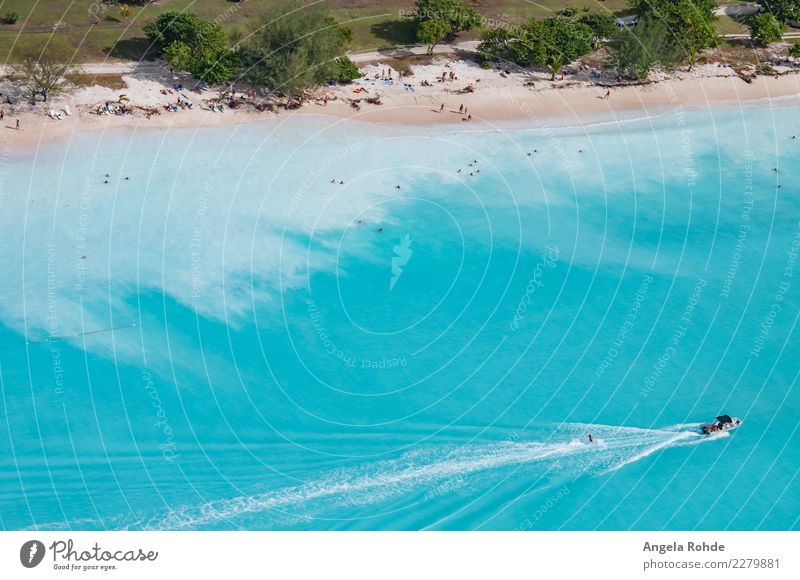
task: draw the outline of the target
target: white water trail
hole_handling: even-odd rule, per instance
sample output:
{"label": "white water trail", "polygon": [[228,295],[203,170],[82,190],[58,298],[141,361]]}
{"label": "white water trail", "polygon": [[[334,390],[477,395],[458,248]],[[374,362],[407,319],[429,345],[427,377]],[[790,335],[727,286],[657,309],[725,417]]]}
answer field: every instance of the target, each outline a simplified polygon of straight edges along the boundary
{"label": "white water trail", "polygon": [[603,474],[615,471],[627,465],[645,458],[658,451],[689,439],[696,439],[699,435],[686,431],[682,432],[678,432],[672,437],[658,444],[653,445],[630,457],[621,461],[609,468],[601,472]]}
{"label": "white water trail", "polygon": [[694,445],[716,441],[716,440],[725,438],[730,437],[730,431],[723,431],[704,436],[684,442],[680,442],[680,446],[687,446]]}
{"label": "white water trail", "polygon": [[[194,528],[231,520],[250,514],[263,514],[267,521],[307,517],[325,509],[376,504],[403,496],[416,497],[451,482],[501,469],[525,469],[526,477],[539,473],[548,477],[578,477],[582,475],[597,476],[613,472],[667,448],[711,440],[694,429],[643,429],[597,425],[562,424],[540,441],[507,441],[442,449],[421,449],[404,454],[400,458],[339,470],[299,485],[256,494],[217,500],[194,506],[182,506],[135,526],[147,529],[177,529]],[[588,441],[589,432],[593,434],[594,444]]]}

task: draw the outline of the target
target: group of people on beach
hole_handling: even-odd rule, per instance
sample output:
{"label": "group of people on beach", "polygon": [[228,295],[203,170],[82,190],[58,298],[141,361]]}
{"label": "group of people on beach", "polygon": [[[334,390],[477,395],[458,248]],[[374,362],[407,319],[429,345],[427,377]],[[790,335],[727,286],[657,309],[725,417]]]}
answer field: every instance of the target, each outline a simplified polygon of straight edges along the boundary
{"label": "group of people on beach", "polygon": [[[3,104],[11,105],[13,110],[13,103],[9,95],[6,94],[3,99]],[[5,110],[2,108],[0,108],[0,121],[3,121],[5,117]],[[15,128],[16,130],[20,130],[20,123],[19,119],[16,119]],[[3,96],[1,92],[0,96]]]}
{"label": "group of people on beach", "polygon": [[169,103],[163,106],[167,111],[176,112],[180,109],[184,110],[189,108],[189,110],[193,109],[193,103],[189,100],[178,97],[175,103]]}
{"label": "group of people on beach", "polygon": [[107,100],[103,105],[98,106],[97,110],[97,114],[102,115],[115,115],[120,116],[134,113],[133,112],[133,107],[127,105],[122,100],[113,103]]}
{"label": "group of people on beach", "polygon": [[[469,113],[468,108],[461,104],[459,107],[458,113],[462,115],[462,121],[471,121],[473,116]],[[442,103],[439,110],[440,114],[445,112],[445,105],[446,104]]]}
{"label": "group of people on beach", "polygon": [[[244,98],[255,99],[255,92],[251,89],[247,91],[246,95],[237,95],[232,83],[227,89],[219,93],[218,98],[204,100],[212,112],[222,112],[225,107],[236,109]],[[190,110],[194,109],[194,103],[189,99],[179,94],[174,102],[165,103],[158,107],[139,107],[148,118],[154,114],[158,114],[162,109],[169,112],[178,112],[182,110]],[[97,106],[96,113],[100,115],[122,115],[133,114],[137,108],[127,103],[127,99],[123,94],[117,102],[107,101]],[[181,84],[168,88],[163,88],[160,92],[164,95],[173,95],[177,92],[183,94],[184,88]],[[202,89],[206,87],[204,83],[191,90],[202,95]]]}
{"label": "group of people on beach", "polygon": [[249,88],[245,95],[237,95],[234,85],[231,83],[227,90],[220,92],[217,98],[205,101],[213,112],[223,112],[225,107],[232,109],[236,109],[241,105],[243,100],[247,99],[251,101],[255,100],[255,92]]}

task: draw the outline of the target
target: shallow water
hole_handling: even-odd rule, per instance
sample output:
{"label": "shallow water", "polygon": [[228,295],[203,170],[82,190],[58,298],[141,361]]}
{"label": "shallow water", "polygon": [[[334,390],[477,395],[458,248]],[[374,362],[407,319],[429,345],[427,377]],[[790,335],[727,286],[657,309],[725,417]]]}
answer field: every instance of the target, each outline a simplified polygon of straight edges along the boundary
{"label": "shallow water", "polygon": [[[4,159],[0,197],[0,246],[6,269],[0,281],[0,526],[5,529],[797,529],[800,504],[796,326],[800,283],[795,276],[800,229],[800,116],[797,107],[672,111],[658,117],[568,128],[519,123],[488,130],[375,126],[317,118],[279,120],[249,126],[194,130],[89,132]],[[698,425],[722,412],[744,419],[741,429],[716,437],[699,437]]]}

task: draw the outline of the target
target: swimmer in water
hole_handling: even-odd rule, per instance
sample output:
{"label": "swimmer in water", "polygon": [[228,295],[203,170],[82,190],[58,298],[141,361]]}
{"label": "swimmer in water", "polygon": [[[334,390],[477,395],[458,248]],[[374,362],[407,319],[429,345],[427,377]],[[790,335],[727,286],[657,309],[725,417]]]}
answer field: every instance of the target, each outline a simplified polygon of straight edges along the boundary
{"label": "swimmer in water", "polygon": [[592,434],[589,434],[588,437],[590,443],[593,443],[594,442]]}

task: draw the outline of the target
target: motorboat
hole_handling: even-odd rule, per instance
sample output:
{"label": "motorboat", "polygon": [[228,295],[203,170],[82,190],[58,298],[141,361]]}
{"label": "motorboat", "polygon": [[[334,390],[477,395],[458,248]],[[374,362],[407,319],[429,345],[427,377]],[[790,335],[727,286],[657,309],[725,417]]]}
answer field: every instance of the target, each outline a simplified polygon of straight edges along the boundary
{"label": "motorboat", "polygon": [[740,419],[726,415],[717,416],[715,421],[711,423],[702,425],[702,433],[708,435],[720,432],[732,430],[740,426],[742,422]]}

